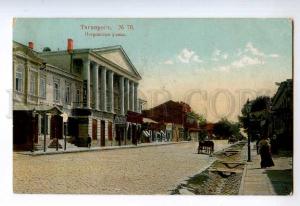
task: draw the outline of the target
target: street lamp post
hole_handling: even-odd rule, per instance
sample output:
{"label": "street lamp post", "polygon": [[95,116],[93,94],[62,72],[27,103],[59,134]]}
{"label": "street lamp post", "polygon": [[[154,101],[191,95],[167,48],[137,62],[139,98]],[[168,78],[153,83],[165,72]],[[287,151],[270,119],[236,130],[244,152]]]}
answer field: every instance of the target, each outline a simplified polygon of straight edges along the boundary
{"label": "street lamp post", "polygon": [[247,124],[248,140],[248,158],[247,162],[251,162],[251,136],[249,131],[250,121],[250,114],[251,106],[248,98],[246,105],[247,115],[247,120],[248,126]]}
{"label": "street lamp post", "polygon": [[47,119],[46,111],[43,115],[44,119],[44,123],[43,121],[44,127],[44,132],[43,130],[44,134],[44,149],[43,147],[45,153],[46,151],[46,131],[47,125],[47,121],[46,117]]}

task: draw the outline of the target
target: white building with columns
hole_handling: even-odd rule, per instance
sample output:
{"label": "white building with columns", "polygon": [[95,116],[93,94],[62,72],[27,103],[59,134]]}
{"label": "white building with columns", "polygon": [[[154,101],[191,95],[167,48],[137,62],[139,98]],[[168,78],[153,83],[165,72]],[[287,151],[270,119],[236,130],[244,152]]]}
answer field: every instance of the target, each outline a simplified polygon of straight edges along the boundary
{"label": "white building with columns", "polygon": [[[36,91],[37,102],[35,102],[36,108],[40,108],[40,101],[49,108],[54,107],[58,109],[67,119],[68,127],[64,128],[69,132],[68,136],[74,140],[74,144],[80,146],[84,146],[89,135],[92,140],[92,146],[105,146],[134,144],[139,140],[141,119],[140,108],[138,97],[138,83],[141,77],[121,46],[115,46],[102,48],[88,49],[73,49],[73,39],[68,39],[66,50],[54,51],[45,50],[42,52],[33,52],[40,62],[38,67],[43,64],[46,68],[44,72],[37,69],[37,73],[43,73],[44,80],[49,89],[45,91],[41,99],[40,89]],[[53,123],[48,117],[48,130],[58,131],[52,129],[50,124],[57,125],[53,119]],[[28,106],[26,102],[19,102],[14,100],[14,105],[23,105]],[[41,82],[40,75],[36,77],[38,82]],[[27,79],[27,73],[24,73],[23,78]],[[26,80],[26,84],[30,85],[30,80]],[[14,72],[14,79],[16,79],[16,72]],[[16,90],[19,85],[14,85]],[[33,51],[33,47],[28,49]]]}

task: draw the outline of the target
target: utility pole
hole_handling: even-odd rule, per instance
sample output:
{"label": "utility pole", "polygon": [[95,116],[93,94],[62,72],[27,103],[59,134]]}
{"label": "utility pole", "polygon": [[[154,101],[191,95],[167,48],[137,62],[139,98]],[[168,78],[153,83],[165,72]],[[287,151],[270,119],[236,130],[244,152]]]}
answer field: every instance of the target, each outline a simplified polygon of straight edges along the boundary
{"label": "utility pole", "polygon": [[246,105],[247,115],[247,125],[248,141],[248,158],[247,162],[251,162],[251,136],[249,131],[250,123],[250,116],[251,106],[248,98]]}

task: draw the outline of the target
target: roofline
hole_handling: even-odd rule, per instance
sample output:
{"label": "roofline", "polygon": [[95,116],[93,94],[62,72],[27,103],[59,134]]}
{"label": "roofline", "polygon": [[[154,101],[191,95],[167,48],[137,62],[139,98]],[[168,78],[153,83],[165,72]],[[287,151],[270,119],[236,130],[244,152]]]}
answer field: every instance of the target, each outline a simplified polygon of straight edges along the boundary
{"label": "roofline", "polygon": [[[113,45],[115,46],[111,46],[100,48],[89,48],[77,49],[73,49],[73,53],[77,54],[82,53],[88,53],[96,55],[99,59],[101,56],[101,60],[103,58],[109,62],[105,62],[115,67],[117,67],[121,68],[125,71],[126,70],[122,67],[116,64],[110,60],[100,55],[97,55],[96,52],[105,52],[117,50],[121,50],[129,64],[132,68],[136,75],[135,79],[136,78],[139,80],[143,79],[133,64],[130,59],[121,45]],[[44,56],[58,54],[66,54],[69,52],[66,50],[52,51],[42,52],[44,51],[39,52],[34,50],[35,49],[30,49],[37,55]],[[21,45],[26,48],[29,49],[29,47],[21,43],[14,40],[12,41],[14,42]]]}
{"label": "roofline", "polygon": [[[155,109],[169,102],[171,102],[181,104],[181,102],[172,100],[172,99],[169,100],[164,102],[156,106],[146,110],[150,110]],[[146,111],[145,109],[144,111]]]}
{"label": "roofline", "polygon": [[[133,64],[130,59],[121,45],[114,45],[116,46],[111,46],[100,48],[87,48],[77,49],[73,49],[73,54],[87,53],[92,54],[93,54],[99,58],[107,60],[109,62],[105,62],[115,67],[118,67],[124,69],[122,70],[126,70],[124,68],[116,64],[110,60],[100,55],[97,55],[96,52],[105,52],[117,50],[121,50],[129,64],[133,69],[135,74],[136,74],[138,80],[141,80],[142,78],[141,76]],[[35,51],[33,50],[37,55],[44,56],[59,54],[68,54],[68,51],[66,50],[53,51],[41,52]],[[13,40],[13,42],[14,42],[28,48],[29,50],[28,46]]]}
{"label": "roofline", "polygon": [[92,51],[89,51],[89,54],[93,55],[105,62],[111,66],[118,68],[118,69],[132,77],[138,79],[136,80],[140,80],[142,79],[140,75],[137,73],[138,75],[135,76],[131,73],[127,71],[127,70],[111,61],[108,59]]}
{"label": "roofline", "polygon": [[278,99],[284,91],[284,88],[287,87],[288,87],[288,83],[291,82],[293,82],[293,79],[288,79],[284,81],[280,83],[280,84],[276,92],[272,98],[272,106],[273,104],[273,103],[277,102]]}

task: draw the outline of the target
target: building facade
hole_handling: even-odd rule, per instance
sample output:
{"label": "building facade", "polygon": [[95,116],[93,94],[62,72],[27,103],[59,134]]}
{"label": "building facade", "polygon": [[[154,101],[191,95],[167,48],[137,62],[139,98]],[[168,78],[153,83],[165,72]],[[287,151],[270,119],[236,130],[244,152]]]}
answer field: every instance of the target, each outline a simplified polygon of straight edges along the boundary
{"label": "building facade", "polygon": [[[66,51],[52,51],[48,48],[41,52],[34,51],[33,42],[26,46],[16,42],[13,43],[13,68],[14,90],[13,94],[14,138],[14,146],[37,148],[42,145],[51,146],[51,139],[63,139],[64,134],[68,137],[68,141],[78,146],[85,146],[89,136],[92,140],[92,146],[106,146],[130,144],[134,143],[140,133],[141,123],[135,117],[140,115],[141,105],[137,95],[138,83],[141,77],[121,46],[91,49],[73,49],[73,39],[68,39]],[[23,125],[24,128],[20,132],[19,128]],[[25,127],[23,121],[26,121]]]}
{"label": "building facade", "polygon": [[198,121],[193,117],[191,107],[187,104],[183,102],[175,102],[171,100],[166,102],[148,110],[143,110],[143,117],[150,118],[161,124],[165,124],[165,130],[167,139],[177,142],[178,141],[187,140],[197,138],[197,133],[195,129],[198,129]]}
{"label": "building facade", "polygon": [[269,125],[270,136],[274,138],[279,147],[286,149],[293,149],[293,79],[287,79],[287,80],[277,84],[279,87],[272,99],[271,110],[271,114],[269,120],[270,124]]}

